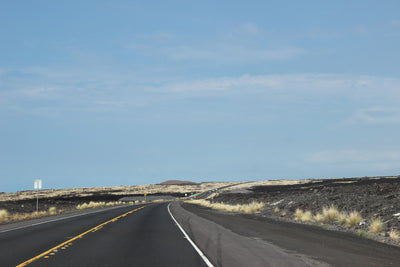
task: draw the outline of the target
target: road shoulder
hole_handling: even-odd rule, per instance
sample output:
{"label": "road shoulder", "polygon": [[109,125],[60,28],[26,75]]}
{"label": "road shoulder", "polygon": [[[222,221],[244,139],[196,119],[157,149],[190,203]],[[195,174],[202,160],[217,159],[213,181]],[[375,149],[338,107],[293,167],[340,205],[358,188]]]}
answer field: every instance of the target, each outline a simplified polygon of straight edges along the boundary
{"label": "road shoulder", "polygon": [[298,255],[305,255],[320,262],[324,262],[336,266],[398,266],[400,257],[400,248],[353,235],[355,234],[327,230],[314,226],[278,221],[264,217],[254,215],[238,214],[217,211],[207,208],[195,205],[183,203],[183,208],[189,212],[205,219],[213,222],[241,236],[260,240],[292,252]]}
{"label": "road shoulder", "polygon": [[171,203],[171,211],[180,224],[197,245],[215,266],[328,266],[328,265],[301,254],[292,252],[284,249],[258,238],[254,238],[240,235],[212,221],[199,216],[183,208],[180,203]]}

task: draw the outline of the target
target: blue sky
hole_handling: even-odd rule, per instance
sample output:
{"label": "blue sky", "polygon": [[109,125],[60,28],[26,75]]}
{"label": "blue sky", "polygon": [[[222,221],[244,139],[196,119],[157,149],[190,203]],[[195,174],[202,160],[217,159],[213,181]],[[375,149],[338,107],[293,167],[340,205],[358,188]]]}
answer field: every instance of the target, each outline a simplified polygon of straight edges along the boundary
{"label": "blue sky", "polygon": [[33,189],[33,179],[42,178],[44,188],[61,188],[145,184],[157,183],[170,179],[201,181],[223,181],[395,175],[400,175],[400,52],[400,1],[73,1],[64,1],[0,1],[0,192]]}

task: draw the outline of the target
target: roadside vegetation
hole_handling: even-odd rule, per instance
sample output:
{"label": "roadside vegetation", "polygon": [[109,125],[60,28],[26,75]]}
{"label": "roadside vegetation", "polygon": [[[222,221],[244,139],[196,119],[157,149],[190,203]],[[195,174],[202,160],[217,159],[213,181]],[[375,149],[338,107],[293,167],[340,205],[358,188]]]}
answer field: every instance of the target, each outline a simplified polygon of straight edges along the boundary
{"label": "roadside vegetation", "polygon": [[[23,213],[11,213],[4,209],[0,209],[0,222],[10,222],[42,217],[52,215],[62,214],[64,211],[61,209],[57,209],[57,207],[53,206],[47,210],[43,211],[38,211]],[[119,201],[113,202],[96,202],[90,201],[92,202],[80,204],[75,207],[75,211],[78,210],[82,210],[92,208],[100,208],[114,206],[118,205],[127,204],[133,205],[136,202],[123,202]],[[74,210],[69,211],[73,212]]]}
{"label": "roadside vegetation", "polygon": [[[330,229],[336,229],[334,225],[342,229],[344,228],[353,231],[361,237],[373,238],[386,236],[398,244],[400,238],[400,234],[398,230],[393,229],[389,232],[385,232],[384,224],[380,218],[374,218],[367,220],[364,219],[360,212],[354,210],[349,212],[339,210],[334,204],[329,206],[325,206],[319,211],[315,213],[309,210],[305,210],[298,208],[295,211],[292,216],[295,221],[314,224],[329,228]],[[221,202],[212,202],[209,200],[200,199],[198,200],[187,200],[186,203],[196,204],[218,210],[243,213],[255,213],[260,211],[267,206],[273,207],[270,203],[257,202],[253,202],[249,204],[228,204]],[[283,218],[287,216],[288,210],[282,209],[274,206],[271,211],[275,218],[279,217]]]}
{"label": "roadside vegetation", "polygon": [[381,219],[382,218],[374,218],[371,222],[370,226],[369,227],[369,232],[374,233],[381,232],[383,229],[383,223]]}
{"label": "roadside vegetation", "polygon": [[363,221],[363,219],[360,213],[356,211],[353,211],[349,213],[341,211],[339,211],[337,207],[333,205],[327,207],[323,207],[322,212],[317,212],[314,216],[311,211],[307,211],[300,209],[296,209],[293,215],[295,221],[310,222],[336,222],[341,225],[345,225],[351,227],[358,225]]}
{"label": "roadside vegetation", "polygon": [[222,203],[213,203],[207,200],[200,199],[198,200],[191,200],[185,201],[188,203],[195,204],[207,207],[214,209],[227,211],[232,212],[250,213],[254,213],[261,210],[265,205],[264,203],[260,202],[254,202],[247,204],[239,204],[233,205]]}
{"label": "roadside vegetation", "polygon": [[57,210],[57,208],[55,207],[50,207],[49,210],[45,211],[36,211],[28,213],[16,213],[12,214],[10,213],[6,210],[0,210],[0,222],[11,222],[21,220],[25,220],[35,218],[37,218],[50,215],[61,214],[63,210]]}

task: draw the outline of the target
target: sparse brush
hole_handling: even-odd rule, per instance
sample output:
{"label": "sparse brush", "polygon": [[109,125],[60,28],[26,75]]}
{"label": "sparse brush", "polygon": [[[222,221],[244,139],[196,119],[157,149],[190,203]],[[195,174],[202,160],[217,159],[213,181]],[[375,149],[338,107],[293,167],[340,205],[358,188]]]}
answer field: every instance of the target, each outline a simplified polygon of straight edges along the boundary
{"label": "sparse brush", "polygon": [[50,215],[54,215],[57,214],[57,208],[55,207],[50,207],[48,211]]}
{"label": "sparse brush", "polygon": [[277,206],[274,210],[275,213],[278,213],[280,210]]}
{"label": "sparse brush", "polygon": [[82,203],[84,204],[79,204],[75,207],[79,210],[82,210],[88,208],[88,204],[86,203]]}
{"label": "sparse brush", "polygon": [[399,235],[400,236],[398,231],[394,229],[391,229],[390,233],[389,231],[389,235],[390,239],[396,240],[399,239]]}
{"label": "sparse brush", "polygon": [[360,230],[362,229],[358,230],[358,235],[362,237],[366,235],[366,234],[365,230]]}
{"label": "sparse brush", "polygon": [[281,215],[281,217],[285,217],[287,213],[286,212],[282,212]]}
{"label": "sparse brush", "polygon": [[360,213],[356,211],[353,211],[347,216],[346,221],[346,225],[349,227],[355,226],[359,224],[363,219]]}
{"label": "sparse brush", "polygon": [[318,222],[322,221],[324,217],[323,216],[321,213],[317,213],[316,215],[315,213],[314,219],[317,223]]}
{"label": "sparse brush", "polygon": [[345,224],[348,217],[348,214],[345,212],[340,212],[337,219],[340,224]]}
{"label": "sparse brush", "polygon": [[33,218],[36,218],[45,216],[47,215],[47,211],[40,211],[36,212],[33,212],[29,215]]}
{"label": "sparse brush", "polygon": [[336,206],[332,205],[329,207],[324,207],[322,211],[323,219],[325,221],[333,221],[337,219],[339,215],[339,212]]}
{"label": "sparse brush", "polygon": [[96,203],[92,201],[90,201],[88,205],[88,208],[93,208],[98,206],[98,203]]}
{"label": "sparse brush", "polygon": [[294,214],[295,220],[301,220],[302,216],[303,216],[304,212],[303,210],[298,208],[298,210],[297,208]]}
{"label": "sparse brush", "polygon": [[378,217],[378,218],[373,219],[371,222],[371,223],[369,227],[369,232],[373,233],[380,232],[383,230],[383,224],[382,219]]}
{"label": "sparse brush", "polygon": [[8,219],[9,215],[9,212],[7,210],[3,209],[1,209],[0,212],[0,221],[4,221]]}
{"label": "sparse brush", "polygon": [[185,202],[189,203],[196,204],[212,208],[212,209],[216,209],[223,210],[231,212],[236,212],[251,213],[256,212],[260,210],[264,207],[264,203],[257,202],[253,202],[248,204],[239,204],[233,205],[222,203],[224,202],[218,203],[212,203],[206,200],[200,199],[198,200],[190,200]]}
{"label": "sparse brush", "polygon": [[311,212],[312,211],[305,211],[302,215],[300,219],[301,221],[305,222],[309,222],[313,220],[313,216]]}
{"label": "sparse brush", "polygon": [[246,205],[240,205],[240,211],[247,213],[251,213],[259,211],[264,208],[264,203],[258,202],[253,201],[252,203]]}

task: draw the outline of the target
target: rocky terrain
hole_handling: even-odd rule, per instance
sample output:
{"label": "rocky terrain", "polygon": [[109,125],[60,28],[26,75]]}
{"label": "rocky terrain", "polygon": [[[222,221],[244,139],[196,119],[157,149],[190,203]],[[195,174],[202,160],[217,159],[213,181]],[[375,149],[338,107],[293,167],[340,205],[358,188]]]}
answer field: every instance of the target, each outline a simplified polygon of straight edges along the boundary
{"label": "rocky terrain", "polygon": [[21,213],[29,213],[36,210],[36,194],[38,194],[39,200],[39,211],[46,211],[51,207],[55,207],[59,210],[66,212],[75,210],[76,206],[84,203],[95,202],[135,201],[145,201],[144,193],[146,196],[146,200],[171,199],[182,197],[191,194],[214,189],[226,185],[233,184],[228,182],[222,183],[217,182],[199,183],[198,184],[189,182],[177,183],[180,181],[175,181],[171,184],[168,180],[166,184],[143,185],[133,186],[99,187],[91,188],[54,189],[39,190],[38,192],[33,190],[23,191],[12,193],[0,193],[0,210],[7,210],[10,214]]}
{"label": "rocky terrain", "polygon": [[301,183],[282,185],[275,185],[253,186],[245,189],[243,188],[229,191],[214,197],[211,202],[223,202],[229,204],[246,204],[254,201],[266,203],[264,208],[258,215],[274,218],[280,220],[294,220],[296,210],[310,211],[314,214],[321,212],[323,208],[333,205],[341,212],[347,212],[356,211],[360,213],[363,219],[361,224],[351,228],[345,227],[338,223],[307,222],[307,223],[320,224],[333,229],[349,231],[364,230],[372,220],[379,217],[383,223],[383,231],[377,235],[377,239],[384,239],[388,236],[391,229],[400,230],[400,176],[392,176],[390,177],[373,177],[307,180]]}

